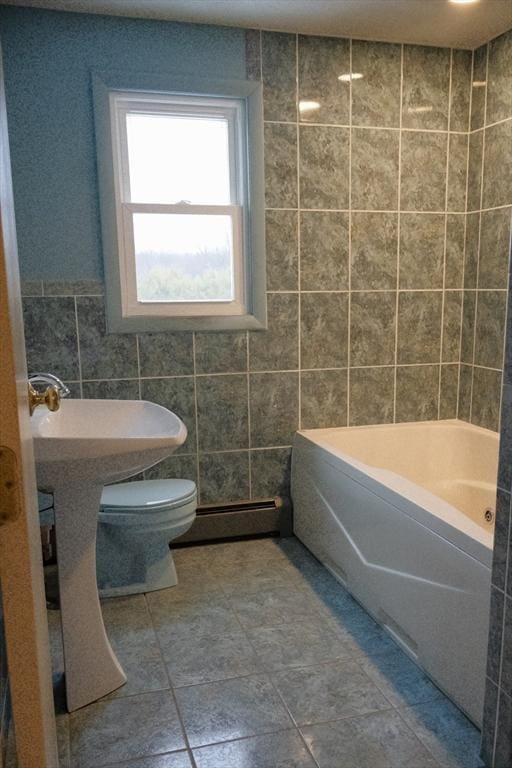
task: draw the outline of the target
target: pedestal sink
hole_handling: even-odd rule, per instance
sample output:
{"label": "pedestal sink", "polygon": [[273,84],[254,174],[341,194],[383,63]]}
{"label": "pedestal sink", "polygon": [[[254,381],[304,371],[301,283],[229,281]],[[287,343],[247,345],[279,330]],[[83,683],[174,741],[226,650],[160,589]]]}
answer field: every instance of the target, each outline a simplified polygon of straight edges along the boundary
{"label": "pedestal sink", "polygon": [[96,529],[103,485],[127,478],[164,459],[186,440],[186,427],[176,415],[159,405],[142,401],[92,400],[63,400],[58,411],[52,413],[42,408],[37,409],[32,417],[32,428],[39,490],[54,493],[54,501],[67,701],[69,712],[77,709],[113,691],[127,680],[113,652],[104,628],[96,581]]}

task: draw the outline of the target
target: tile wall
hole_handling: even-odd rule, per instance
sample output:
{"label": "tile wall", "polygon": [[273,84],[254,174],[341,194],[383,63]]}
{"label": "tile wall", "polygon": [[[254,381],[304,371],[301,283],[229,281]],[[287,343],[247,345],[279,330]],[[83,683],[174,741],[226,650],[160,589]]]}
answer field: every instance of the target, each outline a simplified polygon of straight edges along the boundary
{"label": "tile wall", "polygon": [[509,260],[512,195],[512,82],[510,71],[512,64],[511,34],[507,33],[475,51],[474,57],[469,144],[468,188],[464,283],[463,322],[459,401],[459,418],[496,430],[499,424]]}
{"label": "tile wall", "polygon": [[[147,476],[179,475],[197,480],[202,503],[271,495],[287,492],[291,442],[295,429],[455,417],[458,409],[463,288],[467,295],[465,320],[477,291],[467,283],[465,258],[468,139],[485,132],[469,133],[472,52],[249,31],[246,36],[247,75],[264,83],[268,316],[268,332],[106,335],[101,285],[84,282],[26,284],[25,309],[29,369],[51,370],[71,382],[77,397],[143,397],[177,410],[188,426],[189,438],[180,451]],[[477,420],[480,379],[498,374],[497,356],[487,352],[487,337],[496,331],[495,311],[501,312],[505,297],[490,278],[480,299],[476,325],[485,331],[470,366],[473,394],[467,417]],[[493,413],[479,421],[497,429]]]}
{"label": "tile wall", "polygon": [[[508,284],[509,290],[501,413],[501,435],[493,567],[492,572],[491,605],[486,694],[482,746],[482,755],[487,766],[506,768],[512,764],[512,559],[509,554],[512,546],[511,511],[512,468],[512,305],[510,294],[511,279],[509,262],[512,195],[512,31],[476,51],[474,81],[487,83],[487,87],[474,88],[471,141],[475,144],[478,161],[483,157],[483,181],[477,179],[472,210],[480,205],[481,213],[468,213],[468,224],[473,219],[475,228],[480,224],[480,241],[479,260],[474,254],[470,259],[477,286],[476,303],[478,307],[484,299],[484,313],[490,304],[499,305],[501,317],[505,312],[505,290]],[[500,388],[502,377],[488,373],[488,380],[479,384],[477,366],[473,370],[472,418],[475,419],[475,404],[480,396],[483,402],[494,402],[498,397],[495,390]],[[495,355],[495,366],[501,359],[496,343],[487,334],[480,343],[480,354]],[[471,366],[464,363],[462,367],[461,384],[470,378]],[[475,359],[477,359],[480,334],[477,309]],[[477,394],[480,385],[483,394]]]}

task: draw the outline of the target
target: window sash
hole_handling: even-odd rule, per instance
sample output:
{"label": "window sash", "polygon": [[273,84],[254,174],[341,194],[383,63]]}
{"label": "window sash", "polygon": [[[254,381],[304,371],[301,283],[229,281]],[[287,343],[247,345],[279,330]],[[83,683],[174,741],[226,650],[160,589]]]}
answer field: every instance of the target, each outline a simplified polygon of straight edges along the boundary
{"label": "window sash", "polygon": [[117,149],[116,167],[117,191],[120,202],[138,202],[131,199],[128,144],[127,115],[133,113],[171,116],[175,115],[223,119],[228,122],[228,134],[230,191],[231,204],[242,204],[243,174],[242,162],[239,153],[242,146],[243,116],[242,103],[236,100],[201,97],[157,94],[137,95],[126,93],[110,93],[114,145]]}
{"label": "window sash", "polygon": [[[242,207],[237,205],[221,206],[182,204],[151,204],[121,203],[121,225],[119,234],[121,246],[119,257],[122,301],[122,313],[124,317],[145,316],[201,316],[220,315],[227,316],[244,315],[247,311],[245,296],[245,284],[246,280],[243,253]],[[138,300],[137,291],[133,217],[135,213],[202,215],[216,215],[229,216],[232,224],[233,262],[233,277],[234,299],[230,301],[183,301],[143,302]]]}

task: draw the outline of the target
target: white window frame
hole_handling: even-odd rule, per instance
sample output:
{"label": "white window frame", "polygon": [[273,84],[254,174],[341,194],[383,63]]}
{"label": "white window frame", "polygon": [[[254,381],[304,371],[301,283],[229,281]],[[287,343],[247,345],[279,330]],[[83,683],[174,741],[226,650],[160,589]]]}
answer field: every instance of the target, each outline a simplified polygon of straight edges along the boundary
{"label": "white window frame", "polygon": [[[216,98],[194,95],[189,96],[170,94],[110,91],[109,102],[114,177],[121,300],[121,309],[123,318],[150,317],[190,317],[243,316],[247,314],[247,274],[244,241],[244,152],[243,148],[244,122],[243,102],[239,99]],[[227,120],[228,129],[230,178],[230,205],[201,205],[178,202],[174,204],[140,203],[131,200],[127,127],[127,115],[134,114],[177,114]],[[232,265],[233,299],[212,301],[140,301],[137,294],[133,217],[135,213],[202,215],[222,215],[231,218],[233,259]]]}

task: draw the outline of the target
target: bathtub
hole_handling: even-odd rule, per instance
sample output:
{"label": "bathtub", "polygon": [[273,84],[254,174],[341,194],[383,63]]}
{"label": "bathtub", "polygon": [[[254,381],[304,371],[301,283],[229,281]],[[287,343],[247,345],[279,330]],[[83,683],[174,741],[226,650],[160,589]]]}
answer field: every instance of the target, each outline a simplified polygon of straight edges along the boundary
{"label": "bathtub", "polygon": [[492,550],[498,452],[498,434],[457,420],[301,431],[295,435],[292,454],[292,489],[295,534],[394,638],[423,671],[480,727],[482,719],[489,613]]}

